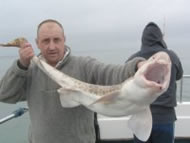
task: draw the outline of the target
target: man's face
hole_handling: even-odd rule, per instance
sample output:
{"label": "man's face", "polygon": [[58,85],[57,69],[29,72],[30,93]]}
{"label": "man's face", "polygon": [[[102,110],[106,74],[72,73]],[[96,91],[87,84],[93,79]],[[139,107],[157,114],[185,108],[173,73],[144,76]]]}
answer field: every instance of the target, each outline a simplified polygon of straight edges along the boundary
{"label": "man's face", "polygon": [[45,23],[42,25],[41,26],[38,32],[38,37],[36,41],[39,49],[40,49],[42,56],[46,59],[47,63],[53,66],[55,66],[64,56],[64,42],[65,40],[63,31],[61,27],[55,23],[51,22],[47,22],[49,23]]}

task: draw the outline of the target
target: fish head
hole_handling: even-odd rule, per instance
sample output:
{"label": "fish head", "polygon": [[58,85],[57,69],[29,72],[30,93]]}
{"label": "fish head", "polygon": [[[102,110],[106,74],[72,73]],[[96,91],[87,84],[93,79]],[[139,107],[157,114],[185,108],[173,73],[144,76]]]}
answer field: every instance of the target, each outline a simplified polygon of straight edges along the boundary
{"label": "fish head", "polygon": [[[145,62],[138,70],[134,76],[134,82],[136,86],[137,90],[141,91],[140,93],[139,91],[139,96],[142,96],[141,100],[142,99],[146,99],[146,102],[153,102],[159,96],[167,90],[169,86],[171,73],[171,61],[169,55],[165,52],[158,52],[152,56],[147,60]],[[144,96],[148,96],[149,98],[149,100],[147,100],[147,98],[142,97]]]}

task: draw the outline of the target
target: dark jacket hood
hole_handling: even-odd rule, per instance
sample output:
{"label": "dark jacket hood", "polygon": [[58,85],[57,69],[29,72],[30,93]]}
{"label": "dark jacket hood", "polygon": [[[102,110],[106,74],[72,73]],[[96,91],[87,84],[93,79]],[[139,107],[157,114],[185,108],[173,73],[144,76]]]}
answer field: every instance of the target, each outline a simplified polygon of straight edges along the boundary
{"label": "dark jacket hood", "polygon": [[160,29],[157,25],[158,24],[156,24],[152,22],[148,23],[144,29],[142,36],[142,41],[141,50],[149,48],[152,49],[153,44],[154,45],[156,49],[156,46],[155,45],[159,46],[161,48],[167,49],[167,46],[163,39],[163,35]]}

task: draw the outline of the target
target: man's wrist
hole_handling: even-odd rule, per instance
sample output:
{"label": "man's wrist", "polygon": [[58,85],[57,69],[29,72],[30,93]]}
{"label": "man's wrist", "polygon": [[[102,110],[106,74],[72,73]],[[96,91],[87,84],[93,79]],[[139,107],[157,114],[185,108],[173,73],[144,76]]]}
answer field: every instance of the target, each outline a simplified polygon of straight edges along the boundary
{"label": "man's wrist", "polygon": [[17,62],[18,67],[23,70],[28,70],[28,67],[27,67],[22,64],[21,63],[19,59]]}

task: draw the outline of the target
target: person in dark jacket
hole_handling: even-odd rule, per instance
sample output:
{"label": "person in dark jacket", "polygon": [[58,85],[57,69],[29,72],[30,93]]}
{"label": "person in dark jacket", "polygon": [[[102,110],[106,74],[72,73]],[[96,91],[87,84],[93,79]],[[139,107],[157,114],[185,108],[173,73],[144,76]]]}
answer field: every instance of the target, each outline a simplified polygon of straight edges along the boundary
{"label": "person in dark jacket", "polygon": [[[136,57],[143,57],[147,59],[157,52],[162,51],[167,52],[171,59],[172,63],[171,75],[170,84],[168,90],[160,96],[158,97],[156,101],[152,103],[150,107],[151,109],[153,120],[153,126],[151,134],[147,142],[145,143],[173,143],[174,141],[174,132],[176,117],[175,108],[177,104],[176,97],[176,81],[181,79],[183,74],[183,70],[182,65],[179,58],[178,57],[173,51],[168,49],[166,44],[163,38],[163,35],[160,29],[155,23],[151,22],[146,25],[146,26],[143,32],[142,37],[142,43],[140,51],[137,52],[130,57],[127,61],[132,59]],[[134,142],[137,143],[144,143],[138,139],[138,138],[134,136]]]}

